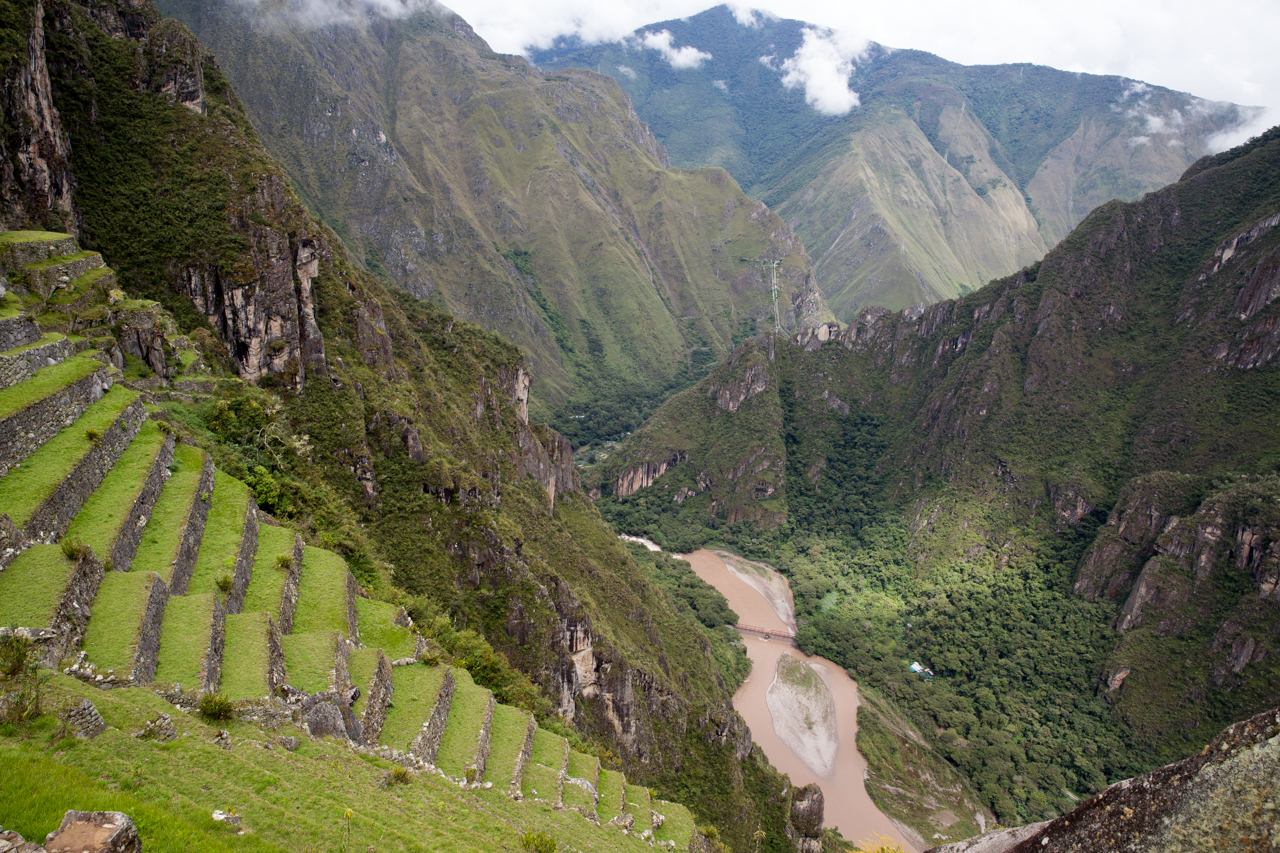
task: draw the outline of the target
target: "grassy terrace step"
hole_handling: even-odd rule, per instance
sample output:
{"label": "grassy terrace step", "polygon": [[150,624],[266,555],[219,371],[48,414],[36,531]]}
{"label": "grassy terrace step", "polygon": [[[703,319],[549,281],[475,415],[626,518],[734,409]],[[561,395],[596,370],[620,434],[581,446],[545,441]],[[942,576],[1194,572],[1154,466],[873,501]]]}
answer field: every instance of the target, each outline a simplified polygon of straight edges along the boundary
{"label": "grassy terrace step", "polygon": [[92,608],[92,614],[83,644],[89,660],[97,666],[100,674],[112,669],[118,677],[127,677],[132,669],[141,624],[152,585],[160,578],[154,573],[108,571],[103,580]]}
{"label": "grassy terrace step", "polygon": [[[391,763],[355,754],[340,744],[304,739],[298,752],[261,748],[273,737],[298,731],[266,732],[240,720],[206,726],[197,715],[176,714],[159,696],[137,689],[101,691],[56,674],[49,685],[50,702],[58,707],[91,698],[111,728],[102,735],[52,759],[41,742],[0,751],[0,774],[20,756],[37,756],[52,772],[26,775],[34,791],[21,790],[16,798],[0,798],[0,822],[35,838],[55,827],[62,813],[50,816],[51,826],[31,824],[33,805],[54,796],[43,787],[68,765],[81,771],[85,808],[119,807],[129,801],[107,797],[128,797],[143,801],[149,816],[156,808],[173,812],[227,845],[209,849],[189,838],[187,849],[252,852],[335,849],[345,827],[344,810],[352,810],[348,850],[376,849],[380,853],[475,853],[520,849],[520,834],[529,827],[556,837],[561,849],[600,851],[638,851],[646,848],[612,828],[597,827],[570,812],[557,812],[539,804],[513,802],[497,790],[467,791],[433,774],[418,775],[409,785],[381,786]],[[130,736],[160,712],[170,713],[182,738],[164,745]],[[248,833],[240,837],[208,821],[210,811],[235,806]],[[211,743],[219,727],[228,728],[237,746],[228,752]],[[146,849],[168,850],[168,835]]]}
{"label": "grassy terrace step", "polygon": [[190,445],[180,444],[175,447],[171,476],[152,510],[152,515],[141,540],[132,565],[133,571],[155,571],[169,584],[172,579],[173,567],[181,541],[184,525],[198,486],[205,457],[204,451]]}
{"label": "grassy terrace step", "polygon": [[59,391],[76,381],[90,375],[103,366],[101,362],[85,357],[74,357],[52,366],[42,368],[31,378],[17,385],[0,390],[0,421],[7,418]]}
{"label": "grassy terrace step", "polygon": [[531,759],[524,767],[522,790],[524,797],[538,799],[554,803],[558,802],[560,775],[563,766],[566,744],[565,739],[539,728],[535,735]]}
{"label": "grassy terrace step", "polygon": [[490,734],[490,753],[485,772],[484,781],[491,782],[496,788],[505,792],[513,779],[517,760],[524,741],[530,716],[528,712],[508,705],[498,704],[495,708]]}
{"label": "grassy terrace step", "polygon": [[58,545],[37,545],[21,553],[7,569],[0,573],[0,626],[48,627],[55,616],[59,602],[68,582],[76,567],[75,563],[64,556]]}
{"label": "grassy terrace step", "polygon": [[[101,287],[114,283],[115,271],[109,267],[100,266],[89,270],[78,276],[69,283],[69,287],[60,288],[48,299],[48,305],[53,306],[67,305],[95,295],[94,291]],[[96,299],[103,299],[102,295],[97,295]]]}
{"label": "grassy terrace step", "polygon": [[620,772],[606,769],[602,769],[599,788],[599,804],[597,810],[598,818],[602,824],[620,816],[622,812],[622,802],[625,783],[625,776]]}
{"label": "grassy terrace step", "polygon": [[[95,444],[86,434],[95,429],[100,435],[106,431],[138,396],[137,392],[114,386],[99,400],[87,409],[71,428],[64,429],[0,480],[0,511],[8,514],[16,526],[22,528]],[[69,359],[68,361],[88,361],[84,359]]]}
{"label": "grassy terrace step", "polygon": [[347,565],[339,555],[322,549],[305,547],[299,589],[299,596],[295,618],[294,634],[331,630],[336,630],[346,635],[348,630],[347,615]]}
{"label": "grassy terrace step", "polygon": [[627,803],[626,812],[634,817],[635,822],[634,831],[638,833],[651,828],[651,798],[648,788],[638,784],[629,783],[626,787],[626,797]]}
{"label": "grassy terrace step", "polygon": [[376,670],[379,649],[372,646],[354,650],[350,654],[348,664],[348,670],[352,684],[360,688],[360,695],[352,707],[356,716],[361,716],[365,710],[371,682]]}
{"label": "grassy terrace step", "polygon": [[673,841],[679,850],[687,849],[695,829],[695,821],[689,810],[681,804],[660,800],[652,802],[652,809],[665,817],[662,826],[654,831],[654,838],[660,842]]}
{"label": "grassy terrace step", "polygon": [[450,776],[461,777],[465,774],[466,766],[474,759],[485,713],[492,691],[475,685],[468,671],[455,667],[456,686],[445,731],[437,755],[436,766]]}
{"label": "grassy terrace step", "polygon": [[277,560],[282,555],[291,559],[295,540],[295,532],[289,529],[261,523],[258,535],[258,544],[252,576],[245,596],[242,612],[259,611],[269,614],[278,621],[281,602],[287,571],[279,566]]}
{"label": "grassy terrace step", "polygon": [[172,596],[167,603],[162,627],[159,660],[155,679],[160,682],[178,682],[188,689],[196,687],[207,654],[214,608],[214,593],[206,593],[201,595]]}
{"label": "grassy terrace step", "polygon": [[65,339],[65,335],[58,333],[50,332],[43,334],[38,340],[0,353],[0,358],[7,358],[17,356],[25,353],[37,348]]}
{"label": "grassy terrace step", "polygon": [[216,473],[212,503],[192,578],[188,587],[188,593],[201,593],[215,591],[219,577],[232,575],[240,546],[249,499],[249,487],[219,469]]}
{"label": "grassy terrace step", "polygon": [[356,602],[360,628],[361,642],[367,647],[383,649],[389,661],[414,657],[417,645],[416,636],[407,629],[395,624],[394,619],[399,615],[401,607],[390,603],[358,598]]}
{"label": "grassy terrace step", "polygon": [[336,644],[339,634],[335,631],[315,631],[295,633],[281,638],[285,658],[288,684],[310,693],[328,690],[331,682],[331,673],[334,667]]}
{"label": "grassy terrace step", "polygon": [[246,612],[227,616],[222,670],[219,690],[233,700],[262,698],[270,693],[267,676],[269,662],[267,614],[262,612]]}
{"label": "grassy terrace step", "polygon": [[72,541],[79,540],[93,548],[94,552],[104,558],[109,554],[123,524],[128,520],[135,501],[142,489],[167,437],[156,421],[146,421],[130,444],[96,490],[84,504],[64,536]]}
{"label": "grassy terrace step", "polygon": [[[569,777],[584,780],[594,788],[597,782],[599,770],[599,760],[594,756],[570,750],[567,773]],[[574,783],[566,782],[563,795],[564,806],[576,809],[595,815],[595,797],[592,791]]]}
{"label": "grassy terrace step", "polygon": [[394,688],[390,709],[379,739],[380,744],[406,752],[430,715],[447,667],[418,665],[394,667],[392,680]]}

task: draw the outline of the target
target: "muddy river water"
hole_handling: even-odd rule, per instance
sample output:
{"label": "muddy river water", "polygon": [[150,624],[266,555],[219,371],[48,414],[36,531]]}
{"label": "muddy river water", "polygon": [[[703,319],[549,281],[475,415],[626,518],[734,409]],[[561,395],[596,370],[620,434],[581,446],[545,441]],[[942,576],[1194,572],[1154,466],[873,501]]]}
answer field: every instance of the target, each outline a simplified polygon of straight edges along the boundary
{"label": "muddy river water", "polygon": [[[751,675],[734,696],[734,706],[749,725],[753,738],[776,768],[788,774],[796,786],[817,782],[824,792],[826,826],[837,827],[845,838],[854,842],[886,837],[909,851],[923,848],[912,841],[872,802],[864,786],[865,761],[856,748],[858,689],[843,668],[821,657],[804,655],[785,635],[795,629],[794,608],[787,580],[766,566],[726,554],[703,549],[684,556],[699,577],[720,590],[743,624],[778,632],[769,639],[751,632],[741,632],[753,666]],[[835,700],[838,743],[833,769],[820,778],[778,735],[765,696],[773,680],[778,658],[785,654],[811,665],[822,677]]]}

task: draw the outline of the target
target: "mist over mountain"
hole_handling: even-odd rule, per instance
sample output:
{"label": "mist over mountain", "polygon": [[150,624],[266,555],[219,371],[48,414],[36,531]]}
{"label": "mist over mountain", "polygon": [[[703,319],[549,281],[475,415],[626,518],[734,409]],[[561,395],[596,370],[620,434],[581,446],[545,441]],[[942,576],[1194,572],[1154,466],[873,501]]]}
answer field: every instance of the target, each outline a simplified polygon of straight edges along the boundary
{"label": "mist over mountain", "polygon": [[[1211,148],[1214,135],[1252,118],[1254,111],[1126,79],[1067,72],[1035,65],[962,66],[921,51],[848,41],[824,28],[758,13],[743,17],[723,5],[685,19],[654,23],[619,43],[584,45],[570,37],[529,55],[534,64],[550,69],[576,65],[610,75],[627,92],[677,166],[723,165],[750,194],[777,210],[803,240],[829,304],[842,320],[851,320],[863,306],[903,307],[950,298],[1031,263],[1058,242],[1094,208],[1113,198],[1133,200],[1170,182]],[[649,43],[663,32],[672,49],[697,51],[699,62],[676,63]]]}

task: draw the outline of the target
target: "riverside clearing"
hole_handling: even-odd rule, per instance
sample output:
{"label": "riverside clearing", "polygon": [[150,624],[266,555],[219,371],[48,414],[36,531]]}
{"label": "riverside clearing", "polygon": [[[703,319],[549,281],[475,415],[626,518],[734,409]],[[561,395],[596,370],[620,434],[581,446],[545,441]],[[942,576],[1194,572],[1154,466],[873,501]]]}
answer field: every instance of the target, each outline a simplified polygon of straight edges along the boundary
{"label": "riverside clearing", "polygon": [[[821,786],[825,800],[825,826],[838,828],[845,838],[855,842],[885,837],[907,850],[923,851],[924,846],[914,834],[902,830],[876,807],[864,787],[866,763],[856,748],[858,688],[842,668],[823,658],[804,655],[785,635],[795,629],[794,608],[788,581],[769,567],[723,552],[701,549],[683,557],[703,580],[720,590],[743,623],[780,632],[772,640],[744,632],[743,637],[752,666],[752,674],[734,695],[734,707],[749,725],[752,735],[772,764],[799,786],[814,782]],[[797,716],[804,713],[804,703],[778,700],[779,689],[774,688],[774,702],[769,701],[770,688],[775,684],[779,658],[785,654],[810,667],[824,680],[835,706],[835,724],[818,736]]]}

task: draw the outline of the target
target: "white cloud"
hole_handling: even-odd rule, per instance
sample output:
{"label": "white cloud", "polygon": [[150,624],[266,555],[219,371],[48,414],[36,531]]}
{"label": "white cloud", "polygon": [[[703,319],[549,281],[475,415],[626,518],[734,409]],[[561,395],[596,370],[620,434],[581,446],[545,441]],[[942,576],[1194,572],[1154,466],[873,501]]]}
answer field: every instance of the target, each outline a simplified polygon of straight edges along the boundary
{"label": "white cloud", "polygon": [[616,67],[618,71],[632,80],[636,79],[636,74],[635,70],[628,66],[624,65],[617,65]]}
{"label": "white cloud", "polygon": [[[423,10],[443,15],[451,14],[451,10],[432,0],[285,0],[284,4],[270,4],[258,19],[258,25],[289,27],[299,26],[312,28],[336,25],[365,24],[373,14],[389,18],[399,18]],[[235,0],[242,5],[257,11],[262,4],[262,0]]]}
{"label": "white cloud", "polygon": [[697,69],[707,60],[712,58],[711,54],[702,51],[692,46],[674,47],[672,34],[667,29],[656,32],[644,32],[639,39],[640,44],[647,48],[658,51],[673,69],[681,70],[686,69]]}
{"label": "white cloud", "polygon": [[719,90],[727,92],[728,90],[728,86],[727,81],[723,80],[713,80],[712,85]]}
{"label": "white cloud", "polygon": [[848,85],[856,61],[868,47],[867,40],[824,28],[804,27],[803,42],[793,55],[782,63],[782,84],[788,88],[804,87],[805,101],[819,111],[828,115],[843,115],[860,104],[859,97]]}
{"label": "white cloud", "polygon": [[1136,148],[1144,145],[1149,146],[1151,142],[1150,136],[1136,136],[1134,137],[1130,137],[1128,141],[1131,147]]}
{"label": "white cloud", "polygon": [[1243,122],[1236,127],[1225,130],[1210,137],[1206,143],[1211,154],[1227,150],[1243,143],[1249,139],[1280,123],[1280,108],[1271,108],[1255,108],[1246,110]]}
{"label": "white cloud", "polygon": [[[911,2],[851,3],[846,0],[789,0],[785,7],[775,4],[786,16],[826,27],[858,33],[882,45],[923,50],[961,64],[1034,63],[1067,70],[1119,76],[1187,92],[1214,101],[1280,108],[1280,62],[1276,61],[1275,34],[1280,31],[1280,4],[1273,0],[1234,0],[1229,19],[1214,19],[1202,0],[1074,0],[1070,3],[1032,3],[1009,0],[972,0],[958,16],[954,0],[915,0]],[[546,0],[535,3],[511,0],[447,0],[496,50],[517,54],[529,46],[548,47],[558,35],[577,35],[586,43],[616,41],[654,22],[691,16],[716,4],[716,0]]]}
{"label": "white cloud", "polygon": [[778,16],[771,11],[753,8],[749,6],[728,3],[729,8],[738,24],[748,27],[757,28],[761,27],[766,20],[777,20]]}

